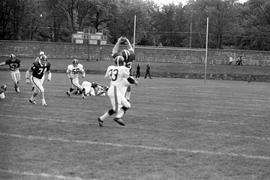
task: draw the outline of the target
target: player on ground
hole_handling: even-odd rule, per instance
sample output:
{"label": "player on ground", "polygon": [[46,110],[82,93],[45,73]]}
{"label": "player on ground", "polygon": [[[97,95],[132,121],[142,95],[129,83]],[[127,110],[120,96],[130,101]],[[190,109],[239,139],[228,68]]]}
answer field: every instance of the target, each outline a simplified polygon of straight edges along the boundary
{"label": "player on ground", "polygon": [[0,88],[0,99],[5,99],[5,92],[7,88],[6,84],[3,84]]}
{"label": "player on ground", "polygon": [[71,84],[71,88],[65,93],[69,96],[73,93],[77,92],[77,90],[78,88],[81,93],[85,90],[83,88],[79,83],[79,74],[81,73],[83,79],[85,76],[85,71],[82,64],[81,65],[77,59],[73,59],[72,62],[72,64],[68,65],[67,70],[66,72],[68,77],[70,80]]}
{"label": "player on ground", "polygon": [[95,82],[92,82],[92,87],[93,87],[95,91],[95,95],[98,96],[105,96],[108,90],[108,87]]}
{"label": "player on ground", "polygon": [[11,76],[12,80],[14,84],[15,91],[18,93],[20,92],[19,84],[20,78],[20,73],[19,69],[20,67],[20,63],[21,61],[19,59],[18,60],[14,54],[11,54],[9,59],[1,63],[0,62],[0,66],[5,65],[9,65],[9,69]]}
{"label": "player on ground", "polygon": [[82,92],[82,97],[85,98],[85,96],[95,96],[95,91],[93,87],[93,83],[92,83],[88,81],[83,81],[81,87],[82,85],[82,87],[84,90],[83,94]]}
{"label": "player on ground", "polygon": [[125,67],[124,64],[124,59],[122,56],[119,56],[115,57],[115,64],[117,65],[112,65],[108,67],[106,72],[105,77],[106,78],[110,79],[110,86],[107,93],[111,103],[112,107],[113,108],[109,110],[102,115],[102,116],[98,117],[99,126],[102,127],[103,125],[103,121],[108,117],[114,114],[116,114],[114,120],[114,121],[123,126],[125,126],[125,124],[122,118],[124,114],[131,106],[130,102],[125,98],[125,93],[127,88],[130,84],[134,84],[137,85],[137,81],[132,77],[130,76],[129,72],[129,68]]}
{"label": "player on ground", "polygon": [[[112,51],[112,54],[113,58],[114,58],[120,55],[124,58],[124,65],[128,68],[131,76],[132,63],[135,59],[135,54],[134,49],[129,40],[125,37],[120,37],[114,47]],[[129,102],[130,99],[131,91],[131,86],[128,86],[127,90],[125,94],[125,96]],[[127,49],[124,49],[120,52],[119,53],[120,43],[123,42],[127,44]]]}
{"label": "player on ground", "polygon": [[[44,90],[43,83],[42,79],[46,71],[48,75],[47,80],[50,81],[51,81],[51,75],[52,77],[50,70],[51,65],[48,61],[47,63],[47,57],[44,55],[42,55],[39,60],[38,62],[34,62],[33,64],[26,73],[26,82],[29,83],[30,83],[30,77],[32,82],[35,88],[31,97],[29,100],[30,103],[35,104],[36,104],[35,98],[38,94],[40,91],[41,95],[42,105],[45,106],[47,106],[47,104],[45,100],[45,95]],[[31,77],[30,75],[31,73]]]}
{"label": "player on ground", "polygon": [[105,96],[106,93],[108,89],[108,87],[101,85],[95,82],[83,81],[82,85],[81,85],[84,90],[84,93],[82,93],[82,97],[85,98],[85,96]]}

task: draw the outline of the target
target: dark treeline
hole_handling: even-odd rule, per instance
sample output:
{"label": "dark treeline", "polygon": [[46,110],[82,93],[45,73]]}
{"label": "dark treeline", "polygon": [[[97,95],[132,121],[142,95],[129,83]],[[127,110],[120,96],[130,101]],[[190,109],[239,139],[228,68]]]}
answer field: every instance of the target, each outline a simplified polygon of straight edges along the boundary
{"label": "dark treeline", "polygon": [[133,28],[134,14],[137,18],[136,39],[136,44],[140,45],[185,47],[200,48],[205,47],[206,27],[206,20],[209,16],[209,48],[233,48],[259,50],[270,50],[270,0],[248,0],[244,5],[235,0],[191,0],[184,7],[181,3],[177,5],[171,4],[160,7],[151,0],[1,0],[0,5],[0,39],[17,40],[31,40],[61,42],[71,42],[72,33],[91,27],[97,31],[104,32],[108,35],[108,43],[114,43],[119,36],[126,36],[132,40],[133,34]]}

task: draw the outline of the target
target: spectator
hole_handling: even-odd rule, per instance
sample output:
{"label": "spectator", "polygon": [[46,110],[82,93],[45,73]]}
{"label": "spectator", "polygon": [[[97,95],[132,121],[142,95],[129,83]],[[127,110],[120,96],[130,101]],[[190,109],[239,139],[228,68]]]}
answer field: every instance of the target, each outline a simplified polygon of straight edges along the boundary
{"label": "spectator", "polygon": [[136,78],[140,78],[140,65],[138,63],[136,71]]}
{"label": "spectator", "polygon": [[230,56],[229,59],[229,63],[227,64],[231,65],[234,61],[234,58]]}
{"label": "spectator", "polygon": [[150,64],[147,64],[146,69],[145,78],[144,76],[145,80],[147,77],[148,75],[150,79],[152,79],[150,71]]}
{"label": "spectator", "polygon": [[239,56],[236,62],[236,65],[243,66],[243,63],[242,56]]}

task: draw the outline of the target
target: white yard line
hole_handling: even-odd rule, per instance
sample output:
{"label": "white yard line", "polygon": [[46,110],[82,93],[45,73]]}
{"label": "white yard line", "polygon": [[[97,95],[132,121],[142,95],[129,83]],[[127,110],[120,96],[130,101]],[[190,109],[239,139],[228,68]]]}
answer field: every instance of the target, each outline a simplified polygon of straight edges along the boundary
{"label": "white yard line", "polygon": [[[253,139],[263,141],[270,141],[270,137],[251,136],[243,135],[238,135],[226,133],[222,133],[206,132],[197,131],[187,130],[178,130],[160,129],[156,128],[154,129],[139,127],[126,127],[126,128],[139,130],[150,131],[148,132],[155,131],[171,133],[177,133],[175,132],[182,133],[199,134],[204,135],[218,137],[223,137],[242,138]],[[0,117],[10,118],[19,119],[23,119],[39,121],[47,121],[63,123],[68,123],[82,125],[97,125],[97,123],[85,122],[81,121],[69,121],[61,119],[42,118],[36,117],[25,116],[5,115],[0,115]],[[206,120],[198,119],[199,122],[214,123],[218,123],[218,121]],[[238,125],[242,125],[244,124],[240,124]],[[106,125],[109,127],[111,126]],[[193,120],[195,119],[190,119]],[[220,122],[223,123],[225,122]]]}
{"label": "white yard line", "polygon": [[[48,178],[58,179],[71,180],[85,180],[87,179],[83,179],[79,177],[71,177],[67,176],[59,175],[44,173],[37,173],[29,171],[22,171],[7,169],[0,169],[0,172],[5,173],[19,175],[30,176]],[[93,178],[92,180],[94,180]]]}
{"label": "white yard line", "polygon": [[16,138],[30,140],[36,140],[53,141],[57,141],[63,143],[72,143],[90,145],[110,146],[115,147],[123,148],[140,149],[148,150],[153,151],[177,152],[187,153],[198,154],[202,154],[218,156],[226,156],[242,158],[250,159],[265,160],[270,161],[270,156],[250,155],[242,153],[234,153],[226,152],[214,151],[200,150],[196,150],[180,148],[172,149],[174,148],[160,147],[149,146],[139,145],[134,145],[124,144],[105,142],[97,141],[77,140],[73,140],[62,138],[48,137],[40,136],[24,135],[16,134],[4,133],[0,133],[0,137],[1,136]]}

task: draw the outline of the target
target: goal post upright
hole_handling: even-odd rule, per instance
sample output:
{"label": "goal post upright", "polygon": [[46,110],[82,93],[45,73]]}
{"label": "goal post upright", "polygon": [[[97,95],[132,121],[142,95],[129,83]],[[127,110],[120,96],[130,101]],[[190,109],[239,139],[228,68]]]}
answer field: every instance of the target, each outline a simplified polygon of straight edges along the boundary
{"label": "goal post upright", "polygon": [[206,83],[207,68],[207,64],[208,54],[208,32],[209,26],[208,28],[209,24],[209,17],[207,17],[207,21],[206,32],[206,41],[205,56],[205,60],[204,75],[204,83]]}
{"label": "goal post upright", "polygon": [[135,52],[135,47],[136,33],[136,15],[134,15],[134,23],[133,36],[133,48]]}

